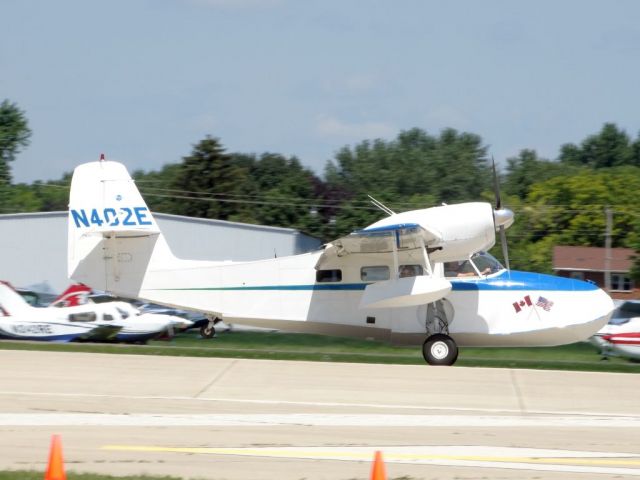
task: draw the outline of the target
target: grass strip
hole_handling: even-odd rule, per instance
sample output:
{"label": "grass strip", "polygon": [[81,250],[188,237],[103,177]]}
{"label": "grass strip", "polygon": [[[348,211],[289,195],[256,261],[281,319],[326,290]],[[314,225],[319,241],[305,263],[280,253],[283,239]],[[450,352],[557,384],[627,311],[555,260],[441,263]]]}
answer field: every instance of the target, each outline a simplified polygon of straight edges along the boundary
{"label": "grass strip", "polygon": [[[177,335],[172,341],[155,341],[145,345],[74,343],[60,343],[0,341],[0,349],[80,352],[197,357],[210,357],[333,362],[425,365],[419,346],[392,346],[381,342],[320,335],[273,332],[241,332],[221,332],[213,339],[204,340],[195,332],[187,332]],[[640,373],[640,364],[616,356],[604,361],[593,345],[584,342],[558,347],[490,348],[462,347],[456,365],[470,367],[546,369],[610,372]]]}

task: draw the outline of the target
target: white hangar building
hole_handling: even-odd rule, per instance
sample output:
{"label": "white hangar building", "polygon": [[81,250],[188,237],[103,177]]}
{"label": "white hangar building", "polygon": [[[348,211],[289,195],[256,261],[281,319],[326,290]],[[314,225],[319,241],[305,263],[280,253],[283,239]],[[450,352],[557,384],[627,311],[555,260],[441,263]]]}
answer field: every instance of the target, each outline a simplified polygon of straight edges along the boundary
{"label": "white hangar building", "polygon": [[[249,261],[305,253],[321,247],[320,240],[301,233],[294,229],[247,224],[158,213],[153,213],[155,218],[171,249],[177,257],[189,259]],[[71,282],[67,277],[67,212],[45,212],[41,213],[6,214],[0,216],[0,280],[7,280],[17,287],[29,287],[42,284],[48,285],[54,292],[61,293]]]}

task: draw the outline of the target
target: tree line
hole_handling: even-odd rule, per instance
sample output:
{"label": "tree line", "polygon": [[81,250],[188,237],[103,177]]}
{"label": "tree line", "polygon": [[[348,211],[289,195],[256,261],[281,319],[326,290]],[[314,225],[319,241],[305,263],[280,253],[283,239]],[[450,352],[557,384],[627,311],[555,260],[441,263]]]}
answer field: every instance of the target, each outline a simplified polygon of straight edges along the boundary
{"label": "tree line", "polygon": [[[322,177],[305,167],[297,157],[272,153],[252,154],[227,152],[220,138],[207,136],[194,145],[186,156],[155,171],[135,171],[132,175],[152,211],[292,228],[328,241],[374,222],[384,214],[371,205],[367,195],[371,195],[395,211],[399,211],[467,201],[494,201],[491,158],[488,147],[478,135],[449,128],[434,134],[419,128],[402,131],[392,140],[370,139],[340,149],[326,165]],[[564,144],[556,159],[541,158],[534,149],[526,149],[508,160],[500,177],[503,204],[516,212],[516,222],[507,232],[512,268],[551,272],[553,245],[603,246],[605,238],[605,208],[613,211],[613,246],[640,249],[640,216],[636,207],[640,202],[640,135],[634,139],[614,123],[606,123],[599,132],[590,135],[578,144]],[[12,184],[10,166],[20,151],[27,147],[31,133],[25,115],[17,106],[5,100],[0,107],[0,213],[63,210],[67,208],[70,173],[65,173],[59,180],[26,184]],[[500,258],[500,249],[496,247],[494,254]]]}

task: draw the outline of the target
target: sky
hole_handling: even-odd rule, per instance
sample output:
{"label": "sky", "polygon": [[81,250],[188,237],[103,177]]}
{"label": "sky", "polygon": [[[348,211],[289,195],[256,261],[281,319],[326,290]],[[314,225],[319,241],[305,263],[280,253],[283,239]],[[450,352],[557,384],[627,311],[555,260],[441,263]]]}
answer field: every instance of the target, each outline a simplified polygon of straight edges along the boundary
{"label": "sky", "polygon": [[556,158],[563,143],[578,143],[600,130],[605,122],[614,122],[634,139],[640,130],[640,2],[633,0],[481,0],[108,0],[1,0],[0,5],[0,100],[7,99],[24,111],[33,132],[30,145],[20,153],[12,166],[14,182],[57,179],[80,163],[95,160],[104,152],[108,159],[124,162],[130,170],[156,170],[189,155],[195,144],[209,135],[219,138],[228,152],[256,153],[269,152],[294,155],[320,175],[339,149],[374,137],[392,141],[401,130],[419,127],[434,135],[449,127],[480,135],[499,165],[525,148],[535,149],[543,158]]}

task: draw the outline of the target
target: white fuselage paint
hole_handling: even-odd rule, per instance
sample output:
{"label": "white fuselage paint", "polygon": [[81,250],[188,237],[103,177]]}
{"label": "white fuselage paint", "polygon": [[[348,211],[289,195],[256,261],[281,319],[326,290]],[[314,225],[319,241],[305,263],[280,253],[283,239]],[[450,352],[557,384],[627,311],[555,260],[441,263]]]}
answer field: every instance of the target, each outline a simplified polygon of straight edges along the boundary
{"label": "white fuselage paint", "polygon": [[[427,305],[400,308],[362,309],[360,303],[366,283],[361,278],[361,268],[365,266],[391,266],[388,258],[380,254],[345,256],[334,264],[324,265],[325,269],[341,269],[342,282],[317,284],[315,265],[322,252],[240,264],[194,265],[191,269],[150,270],[137,296],[151,301],[208,312],[214,304],[219,315],[226,321],[261,327],[270,327],[288,331],[343,334],[365,338],[369,337],[404,344],[421,344],[426,337]],[[557,345],[584,340],[607,323],[612,305],[609,296],[595,287],[587,290],[571,289],[573,280],[566,279],[564,291],[544,283],[549,279],[556,281],[557,277],[501,271],[486,278],[451,279],[455,289],[444,299],[451,305],[448,311],[449,333],[460,346],[500,346]],[[420,264],[417,252],[400,253],[399,264]],[[554,304],[547,309],[535,304],[541,296]],[[531,301],[518,309],[513,305],[526,297]],[[481,289],[489,283],[501,285],[492,289]],[[509,280],[517,276],[518,282]]]}

